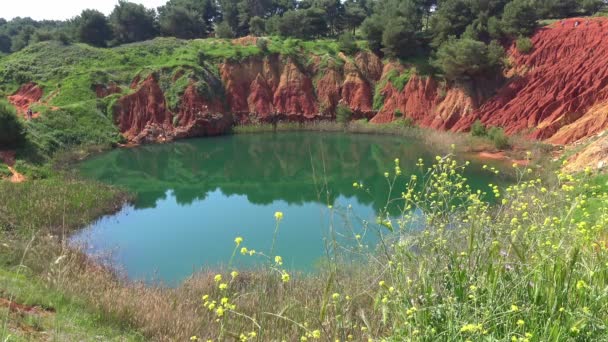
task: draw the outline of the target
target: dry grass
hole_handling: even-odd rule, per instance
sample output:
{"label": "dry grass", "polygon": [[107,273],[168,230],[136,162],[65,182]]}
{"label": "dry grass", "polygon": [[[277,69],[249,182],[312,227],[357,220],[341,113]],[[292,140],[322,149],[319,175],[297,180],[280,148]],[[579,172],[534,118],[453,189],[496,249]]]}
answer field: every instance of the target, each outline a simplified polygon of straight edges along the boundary
{"label": "dry grass", "polygon": [[[48,286],[84,301],[95,312],[101,312],[107,322],[119,322],[127,328],[136,329],[153,341],[184,341],[195,335],[204,340],[216,338],[220,333],[220,326],[216,321],[216,315],[203,307],[201,297],[206,294],[218,298],[227,295],[219,290],[213,278],[217,271],[200,273],[193,276],[176,289],[127,281],[116,276],[111,270],[93,262],[78,251],[62,248],[59,238],[45,236],[38,239],[22,263],[27,267],[35,268]],[[377,335],[382,335],[386,327],[381,324],[379,314],[374,308],[374,291],[370,287],[377,283],[378,275],[370,274],[369,267],[361,266],[345,269],[332,276],[323,271],[315,274],[294,276],[291,281],[284,283],[271,271],[264,269],[240,273],[231,285],[230,293],[239,294],[230,301],[237,305],[239,315],[230,315],[230,323],[224,334],[238,337],[242,331],[256,331],[260,341],[270,341],[280,336],[296,341],[306,331],[293,321],[313,327],[323,327],[325,336],[342,336],[343,340],[350,334],[357,340],[364,339],[360,327],[366,326]],[[333,292],[351,295],[347,310],[341,310],[343,321],[337,322],[328,297]],[[328,306],[325,317],[318,316],[323,306]],[[227,278],[229,272],[220,272]],[[257,325],[266,328],[258,331]]]}

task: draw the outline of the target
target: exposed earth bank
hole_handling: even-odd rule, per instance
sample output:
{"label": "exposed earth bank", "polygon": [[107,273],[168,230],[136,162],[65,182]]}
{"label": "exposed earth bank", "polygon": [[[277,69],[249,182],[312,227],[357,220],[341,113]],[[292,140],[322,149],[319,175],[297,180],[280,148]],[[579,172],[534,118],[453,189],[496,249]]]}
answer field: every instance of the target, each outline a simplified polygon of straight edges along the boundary
{"label": "exposed earth bank", "polygon": [[[238,61],[227,59],[217,65],[219,72],[196,76],[181,69],[141,72],[128,84],[91,84],[91,88],[98,98],[112,97],[111,111],[116,125],[127,140],[134,143],[168,141],[181,138],[222,134],[236,123],[273,122],[277,120],[304,121],[335,118],[336,107],[340,104],[350,107],[355,118],[368,118],[373,123],[388,123],[403,116],[411,119],[419,126],[452,131],[467,131],[477,119],[487,125],[503,127],[508,134],[518,134],[555,144],[566,145],[595,136],[608,128],[608,18],[574,18],[557,22],[548,27],[540,28],[532,38],[534,48],[529,54],[520,54],[514,46],[508,49],[510,66],[505,72],[506,81],[497,87],[495,83],[470,87],[453,85],[418,72],[414,66],[381,59],[372,53],[363,51],[351,57],[340,53],[335,59],[328,59],[321,55],[314,55],[303,61],[301,56],[270,54],[248,57]],[[33,82],[28,82],[8,98],[21,114],[43,98],[43,89]],[[167,76],[173,84],[182,83],[179,91],[169,94],[166,90]],[[237,40],[233,44],[256,44],[256,38],[248,37],[247,41]],[[52,93],[62,90],[44,89]]]}

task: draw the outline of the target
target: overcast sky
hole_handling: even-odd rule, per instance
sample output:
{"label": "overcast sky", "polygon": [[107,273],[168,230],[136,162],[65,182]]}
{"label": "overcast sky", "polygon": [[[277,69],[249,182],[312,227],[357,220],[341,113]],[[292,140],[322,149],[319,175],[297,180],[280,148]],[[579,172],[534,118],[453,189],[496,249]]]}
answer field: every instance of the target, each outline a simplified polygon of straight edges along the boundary
{"label": "overcast sky", "polygon": [[[30,17],[36,20],[48,19],[57,20],[61,20],[71,18],[79,14],[84,9],[90,8],[98,10],[106,14],[110,13],[119,0],[0,0],[0,17],[9,20],[15,17]],[[130,0],[133,2],[142,4],[149,8],[155,8],[167,2],[167,0]]]}

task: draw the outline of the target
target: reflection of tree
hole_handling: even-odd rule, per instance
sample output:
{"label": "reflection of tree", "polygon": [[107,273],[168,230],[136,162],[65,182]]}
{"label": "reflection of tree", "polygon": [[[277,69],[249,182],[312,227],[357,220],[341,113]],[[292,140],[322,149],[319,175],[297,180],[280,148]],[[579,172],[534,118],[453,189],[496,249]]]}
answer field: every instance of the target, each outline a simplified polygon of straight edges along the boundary
{"label": "reflection of tree", "polygon": [[[164,145],[154,145],[122,150],[116,150],[85,162],[81,168],[84,174],[109,183],[123,186],[138,193],[137,207],[153,207],[158,199],[163,198],[168,190],[172,190],[179,204],[189,204],[198,199],[204,199],[209,192],[219,189],[226,195],[246,195],[251,203],[266,204],[276,200],[283,200],[291,204],[315,201],[325,203],[327,196],[332,202],[338,195],[355,196],[360,202],[371,204],[377,210],[385,204],[387,184],[382,173],[392,171],[395,157],[401,158],[403,174],[418,173],[414,165],[419,157],[428,159],[428,154],[421,144],[401,138],[384,136],[328,134],[306,132],[257,135],[242,135],[191,140]],[[371,196],[353,188],[353,181],[360,181],[373,190]],[[490,181],[486,175],[477,175],[475,183],[480,184]]]}

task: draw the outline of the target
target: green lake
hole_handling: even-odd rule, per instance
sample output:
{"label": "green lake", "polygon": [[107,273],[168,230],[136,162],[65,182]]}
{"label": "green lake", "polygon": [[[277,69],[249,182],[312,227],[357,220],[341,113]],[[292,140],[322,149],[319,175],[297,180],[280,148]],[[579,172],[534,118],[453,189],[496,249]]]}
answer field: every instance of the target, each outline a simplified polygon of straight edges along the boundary
{"label": "green lake", "polygon": [[[149,145],[128,149],[118,149],[87,160],[81,164],[80,171],[86,177],[125,188],[137,195],[134,203],[126,205],[116,214],[104,217],[72,237],[72,243],[81,245],[89,254],[102,258],[131,279],[176,285],[197,270],[227,265],[233,252],[235,236],[244,237],[243,246],[260,251],[269,251],[275,227],[274,212],[280,211],[284,213],[276,243],[275,255],[281,255],[288,270],[311,271],[323,258],[331,221],[338,235],[347,237],[362,233],[360,219],[375,222],[377,213],[386,205],[388,184],[383,172],[394,170],[394,158],[401,159],[402,181],[397,183],[397,194],[401,193],[407,176],[421,171],[415,165],[419,157],[430,163],[435,156],[422,142],[395,136],[305,132],[284,133],[247,134],[187,140],[161,145]],[[467,169],[469,184],[475,189],[489,190],[488,183],[505,183],[481,169],[482,164],[472,163]],[[242,256],[238,252],[234,264],[240,268],[256,267],[256,257]],[[346,211],[359,218],[346,225],[340,214]],[[368,193],[353,187],[353,182],[360,182],[370,189]],[[369,230],[363,239],[373,245],[375,238]]]}

